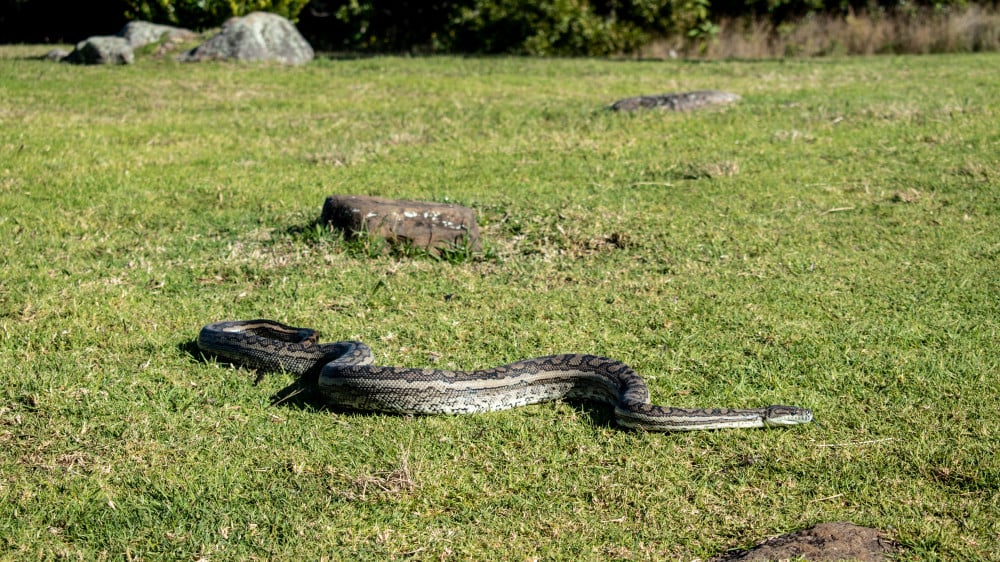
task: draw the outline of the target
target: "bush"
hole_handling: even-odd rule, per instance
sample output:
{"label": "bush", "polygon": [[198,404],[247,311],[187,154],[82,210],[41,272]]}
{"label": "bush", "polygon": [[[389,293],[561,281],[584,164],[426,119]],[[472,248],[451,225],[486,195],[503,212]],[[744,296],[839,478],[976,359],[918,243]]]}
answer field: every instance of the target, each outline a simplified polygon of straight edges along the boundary
{"label": "bush", "polygon": [[707,19],[709,0],[443,0],[420,2],[401,0],[312,0],[303,30],[313,43],[340,49],[383,52],[388,51],[507,53],[551,55],[603,55],[636,50],[657,34],[693,29]]}
{"label": "bush", "polygon": [[296,22],[299,13],[310,0],[125,0],[127,5],[126,16],[131,19],[140,19],[158,23],[164,23],[199,30],[218,26],[231,17],[245,15],[254,11],[265,11],[280,15]]}
{"label": "bush", "polygon": [[633,52],[661,36],[685,37],[703,44],[712,39],[719,29],[715,22],[724,17],[761,17],[776,25],[811,14],[842,13],[862,7],[871,13],[927,5],[938,11],[965,4],[965,0],[463,0],[119,0],[129,5],[128,16],[197,29],[217,26],[228,18],[257,10],[271,11],[295,21],[307,5],[300,29],[315,48],[361,52],[448,52],[588,56]]}
{"label": "bush", "polygon": [[447,50],[446,43],[441,43],[440,38],[447,37],[451,15],[462,2],[447,0],[395,0],[369,1],[347,0],[313,0],[309,5],[308,18],[304,23],[303,30],[310,42],[327,48],[374,52],[440,51]]}
{"label": "bush", "polygon": [[82,2],[78,0],[0,0],[0,43],[49,43],[54,42],[73,43],[93,35],[114,34],[126,23],[123,13],[125,8],[125,0],[103,0],[99,2]]}
{"label": "bush", "polygon": [[452,47],[457,50],[489,53],[512,52],[545,55],[600,55],[633,49],[647,39],[641,29],[626,22],[600,14],[585,0],[553,0],[537,2],[529,0],[478,0],[459,11],[451,22]]}

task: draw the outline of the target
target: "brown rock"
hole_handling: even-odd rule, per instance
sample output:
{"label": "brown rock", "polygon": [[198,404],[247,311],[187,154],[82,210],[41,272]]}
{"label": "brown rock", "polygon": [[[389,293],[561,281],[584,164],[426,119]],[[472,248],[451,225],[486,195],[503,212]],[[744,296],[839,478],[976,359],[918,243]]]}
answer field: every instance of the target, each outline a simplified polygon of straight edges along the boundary
{"label": "brown rock", "polygon": [[403,200],[392,200],[375,197],[335,195],[327,197],[322,212],[321,221],[344,231],[346,237],[354,237],[361,233],[369,233],[393,243],[402,243],[430,251],[437,251],[444,247],[466,247],[478,251],[481,247],[479,241],[479,230],[473,209],[457,205]]}
{"label": "brown rock", "polygon": [[811,561],[845,561],[874,562],[887,560],[886,554],[893,550],[894,544],[878,530],[842,522],[822,523],[808,529],[770,539],[748,551],[729,554],[713,558],[710,562],[735,562],[787,560],[800,558]]}

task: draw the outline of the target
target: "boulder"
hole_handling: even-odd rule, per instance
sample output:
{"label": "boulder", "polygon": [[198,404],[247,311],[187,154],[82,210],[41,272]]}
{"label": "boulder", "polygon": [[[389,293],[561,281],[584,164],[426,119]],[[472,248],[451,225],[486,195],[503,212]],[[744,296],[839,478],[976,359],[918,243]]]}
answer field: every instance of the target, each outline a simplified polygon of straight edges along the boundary
{"label": "boulder", "polygon": [[635,97],[623,99],[615,102],[610,108],[615,111],[634,111],[644,109],[656,109],[676,111],[688,111],[714,105],[720,105],[732,103],[741,99],[739,95],[715,90],[702,90],[689,92]]}
{"label": "boulder", "polygon": [[463,247],[480,250],[479,231],[473,210],[459,205],[401,200],[392,200],[375,197],[336,195],[327,198],[323,207],[321,221],[343,231],[349,239],[364,232],[384,239],[391,243],[402,243],[433,252],[448,247]]}
{"label": "boulder", "polygon": [[172,26],[156,24],[140,20],[136,20],[128,23],[118,32],[116,36],[126,39],[133,49],[165,39],[172,42],[179,42],[194,38],[196,34],[190,30]]}
{"label": "boulder", "polygon": [[77,64],[130,64],[134,62],[134,52],[126,39],[115,36],[93,36],[76,44],[75,49],[61,60]]}
{"label": "boulder", "polygon": [[264,12],[254,12],[242,17],[230,18],[222,27],[219,33],[179,58],[184,61],[225,60],[254,61],[277,61],[288,64],[301,64],[310,61],[314,56],[313,49],[289,20],[278,15]]}
{"label": "boulder", "polygon": [[69,52],[58,48],[50,50],[43,55],[42,55],[41,59],[51,61],[57,62],[61,61],[66,58],[69,54]]}

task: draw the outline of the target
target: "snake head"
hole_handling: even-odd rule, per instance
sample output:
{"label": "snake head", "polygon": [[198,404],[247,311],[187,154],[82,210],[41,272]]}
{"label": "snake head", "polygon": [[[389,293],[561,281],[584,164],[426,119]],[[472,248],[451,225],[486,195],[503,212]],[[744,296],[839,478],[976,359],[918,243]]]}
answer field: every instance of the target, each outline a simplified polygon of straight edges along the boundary
{"label": "snake head", "polygon": [[807,423],[813,421],[813,414],[811,410],[804,408],[792,406],[774,405],[767,407],[763,422],[767,426],[786,426],[797,425]]}

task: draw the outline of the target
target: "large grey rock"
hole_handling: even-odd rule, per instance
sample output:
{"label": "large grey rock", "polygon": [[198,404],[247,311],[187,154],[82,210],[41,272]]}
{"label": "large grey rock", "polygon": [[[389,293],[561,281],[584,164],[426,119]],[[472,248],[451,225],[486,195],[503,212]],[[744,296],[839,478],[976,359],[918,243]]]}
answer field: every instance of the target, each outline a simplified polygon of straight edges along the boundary
{"label": "large grey rock", "polygon": [[191,30],[172,26],[156,24],[140,20],[128,22],[116,35],[126,39],[133,49],[165,39],[178,42],[193,38],[197,35]]}
{"label": "large grey rock", "polygon": [[134,60],[134,52],[126,39],[115,36],[93,36],[76,44],[75,48],[69,55],[61,60],[77,64],[132,64]]}
{"label": "large grey rock", "polygon": [[713,90],[702,90],[689,92],[635,97],[619,100],[612,105],[611,109],[617,111],[634,111],[644,109],[657,109],[677,111],[688,111],[714,105],[728,104],[739,100],[741,96],[731,93]]}
{"label": "large grey rock", "polygon": [[390,200],[376,197],[336,195],[327,198],[323,208],[321,221],[342,230],[349,239],[364,232],[384,239],[391,243],[403,243],[434,252],[447,247],[462,247],[474,250],[480,249],[478,225],[473,210],[459,205],[401,200]]}
{"label": "large grey rock", "polygon": [[181,57],[185,61],[222,60],[257,61],[277,61],[288,64],[300,64],[311,61],[315,52],[290,21],[278,15],[264,12],[254,12],[243,17],[230,18],[223,26],[218,34]]}

